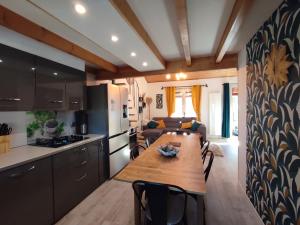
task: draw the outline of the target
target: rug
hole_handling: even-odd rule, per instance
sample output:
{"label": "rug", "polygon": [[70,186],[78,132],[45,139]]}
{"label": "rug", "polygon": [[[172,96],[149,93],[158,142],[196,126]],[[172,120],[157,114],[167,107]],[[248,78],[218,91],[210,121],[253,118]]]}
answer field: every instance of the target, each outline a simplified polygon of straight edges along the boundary
{"label": "rug", "polygon": [[213,152],[215,156],[224,157],[224,152],[221,146],[215,143],[211,143],[209,146],[209,150]]}

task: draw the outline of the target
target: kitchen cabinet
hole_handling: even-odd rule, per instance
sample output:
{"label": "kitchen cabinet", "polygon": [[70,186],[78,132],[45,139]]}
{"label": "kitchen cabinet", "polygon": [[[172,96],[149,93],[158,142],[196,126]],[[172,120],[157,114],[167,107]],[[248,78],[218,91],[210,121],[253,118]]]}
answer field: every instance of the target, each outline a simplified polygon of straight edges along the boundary
{"label": "kitchen cabinet", "polygon": [[104,183],[109,177],[109,157],[108,144],[108,140],[106,137],[99,142],[99,178],[100,184]]}
{"label": "kitchen cabinet", "polygon": [[54,197],[54,209],[55,221],[57,221],[61,218],[70,210],[74,207],[96,188],[99,184],[99,175],[98,173],[99,163],[98,159],[99,155],[99,142],[93,142],[66,151],[62,153],[58,154],[53,157]]}
{"label": "kitchen cabinet", "polygon": [[0,45],[0,75],[1,79],[0,86],[0,111],[23,111],[32,110],[34,101],[35,74],[34,56],[25,52],[3,45]]}
{"label": "kitchen cabinet", "polygon": [[66,83],[66,106],[68,110],[82,110],[86,109],[86,92],[85,77],[85,73],[82,71],[77,70],[72,68],[67,68]]}
{"label": "kitchen cabinet", "polygon": [[36,88],[35,103],[34,108],[37,110],[56,110],[60,111],[66,109],[65,88],[66,90],[66,75],[64,70],[64,66],[58,63],[53,62],[49,60],[38,57],[36,60]]}
{"label": "kitchen cabinet", "polygon": [[1,224],[10,225],[48,225],[53,224],[53,202],[52,175],[51,158],[46,158],[11,169],[0,173],[0,218]]}

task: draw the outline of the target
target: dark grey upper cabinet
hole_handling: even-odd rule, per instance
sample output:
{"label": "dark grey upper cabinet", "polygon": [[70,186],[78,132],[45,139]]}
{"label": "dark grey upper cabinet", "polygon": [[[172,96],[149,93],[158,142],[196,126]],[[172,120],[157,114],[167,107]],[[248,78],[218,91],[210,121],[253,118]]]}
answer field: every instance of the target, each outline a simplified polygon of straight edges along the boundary
{"label": "dark grey upper cabinet", "polygon": [[0,111],[17,111],[21,110],[24,111],[28,110],[32,110],[34,101],[35,80],[34,65],[34,56],[25,52],[17,50],[13,48],[4,45],[0,45],[0,76],[1,80],[0,85]]}
{"label": "dark grey upper cabinet", "polygon": [[38,57],[36,61],[36,92],[34,109],[39,110],[56,110],[60,111],[66,109],[65,88],[66,90],[66,74],[63,65]]}
{"label": "dark grey upper cabinet", "polygon": [[66,106],[68,110],[82,110],[86,109],[86,92],[85,77],[85,73],[82,71],[77,70],[72,68],[66,68]]}
{"label": "dark grey upper cabinet", "polygon": [[64,65],[47,60],[39,57],[36,61],[37,68],[36,71],[36,88],[35,109],[40,110],[80,110],[85,109],[85,103],[86,105],[85,96],[85,73],[83,72]]}
{"label": "dark grey upper cabinet", "polygon": [[1,224],[6,225],[48,225],[53,224],[53,192],[52,173],[51,158],[47,158],[41,160],[26,164],[0,173],[0,212]]}

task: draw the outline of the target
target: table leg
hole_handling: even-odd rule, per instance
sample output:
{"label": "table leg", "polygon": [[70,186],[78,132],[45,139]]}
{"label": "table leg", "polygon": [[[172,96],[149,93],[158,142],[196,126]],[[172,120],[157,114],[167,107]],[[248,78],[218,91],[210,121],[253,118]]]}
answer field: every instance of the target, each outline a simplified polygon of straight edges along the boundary
{"label": "table leg", "polygon": [[[137,196],[134,193],[134,207],[135,221],[135,225],[141,225],[141,209],[140,202]],[[138,193],[139,195],[142,193]]]}
{"label": "table leg", "polygon": [[204,212],[205,214],[204,207],[204,196],[199,196],[201,195],[197,196],[197,225],[205,225],[205,217]]}

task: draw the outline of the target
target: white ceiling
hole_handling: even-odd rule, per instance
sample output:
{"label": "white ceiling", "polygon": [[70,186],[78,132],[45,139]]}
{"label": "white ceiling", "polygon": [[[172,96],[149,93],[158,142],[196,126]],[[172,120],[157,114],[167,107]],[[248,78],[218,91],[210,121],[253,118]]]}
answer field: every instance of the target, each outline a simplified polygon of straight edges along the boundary
{"label": "white ceiling", "polygon": [[[0,0],[0,4],[69,40],[118,66],[127,64],[140,71],[146,71],[163,69],[163,66],[144,42],[138,35],[124,20],[107,0]],[[235,0],[187,0],[188,21],[189,28],[191,53],[192,57],[201,56],[214,55],[232,10]],[[181,44],[179,32],[177,27],[176,12],[174,0],[127,0],[129,4],[150,36],[164,58],[168,60],[184,58],[183,50]],[[283,0],[255,0],[237,36],[232,43],[228,52],[234,53],[238,53],[256,31],[278,6]],[[74,9],[74,4],[78,2],[82,3],[87,9],[86,15],[78,15]],[[119,41],[116,43],[111,42],[111,34],[119,35]],[[134,51],[138,54],[135,59],[130,56],[130,51]],[[143,61],[147,61],[149,65],[146,67],[141,66]]]}
{"label": "white ceiling", "polygon": [[66,26],[62,23],[42,10],[33,5],[25,0],[0,0],[0,4],[21,15],[25,17],[39,25],[44,27],[49,30],[54,32],[64,38],[71,41],[76,44],[94,53],[95,54],[100,56],[106,60],[111,62],[116,65],[124,65],[125,63],[105,50],[95,43],[94,43],[84,36],[79,34],[78,32]]}
{"label": "white ceiling", "polygon": [[183,55],[183,50],[180,43],[180,37],[177,26],[176,14],[174,0],[127,0],[132,9],[135,13],[155,44],[158,48],[164,58],[168,60],[181,58]]}
{"label": "white ceiling", "polygon": [[256,32],[271,15],[282,2],[282,0],[255,0],[250,8],[247,16],[239,31],[237,36],[233,41],[230,46],[229,51],[231,53],[235,53],[240,51],[247,43]]}
{"label": "white ceiling", "polygon": [[[57,0],[30,0],[41,8],[70,27],[76,30],[111,53],[119,58],[127,64],[140,71],[164,69],[164,67],[154,54],[141,39],[138,34],[131,29],[131,28],[121,16],[107,0],[86,0],[81,2],[86,8],[87,12],[83,16],[75,12],[74,5],[79,1],[75,0],[63,0],[65,1]],[[119,37],[119,42],[111,42],[111,35],[115,35]],[[138,55],[135,57],[131,57],[130,54],[133,50]],[[142,63],[145,61],[148,63],[148,67],[143,67]]]}
{"label": "white ceiling", "polygon": [[218,45],[231,13],[235,0],[187,0],[188,6],[188,12],[190,39],[191,53],[192,57],[199,56],[203,56],[214,55],[216,51]]}

